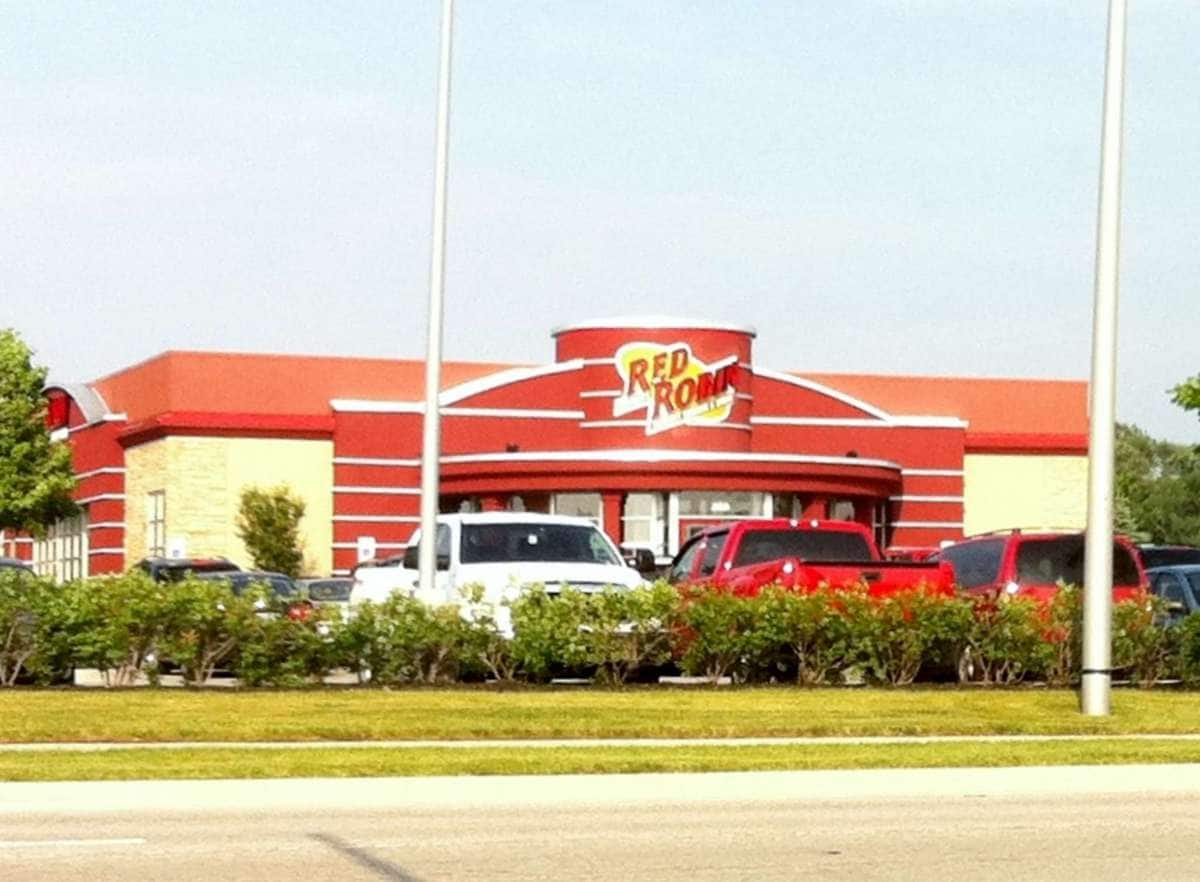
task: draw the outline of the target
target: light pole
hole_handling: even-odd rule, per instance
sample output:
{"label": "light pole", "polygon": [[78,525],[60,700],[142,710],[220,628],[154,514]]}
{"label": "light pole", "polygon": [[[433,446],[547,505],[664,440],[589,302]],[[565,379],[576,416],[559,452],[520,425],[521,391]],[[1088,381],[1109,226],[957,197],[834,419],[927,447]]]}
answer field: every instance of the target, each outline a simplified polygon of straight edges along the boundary
{"label": "light pole", "polygon": [[421,468],[420,522],[421,538],[418,560],[420,590],[425,597],[430,597],[435,586],[436,558],[436,520],[439,506],[440,417],[439,402],[442,353],[443,300],[445,269],[447,180],[453,17],[453,0],[442,0],[442,10],[438,91],[433,220],[427,343],[425,365],[425,387]]}
{"label": "light pole", "polygon": [[1119,268],[1121,164],[1126,22],[1126,0],[1110,0],[1108,23],[1096,261],[1090,396],[1089,485],[1085,553],[1081,701],[1081,713],[1090,716],[1108,716],[1111,712],[1111,651],[1115,387]]}

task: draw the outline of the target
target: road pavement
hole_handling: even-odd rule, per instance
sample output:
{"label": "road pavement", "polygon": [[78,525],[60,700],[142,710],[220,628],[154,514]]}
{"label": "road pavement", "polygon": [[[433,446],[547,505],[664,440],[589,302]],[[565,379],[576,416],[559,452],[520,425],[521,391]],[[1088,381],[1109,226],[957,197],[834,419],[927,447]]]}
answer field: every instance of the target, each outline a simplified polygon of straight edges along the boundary
{"label": "road pavement", "polygon": [[1200,765],[966,770],[906,770],[665,775],[46,784],[0,784],[0,878],[7,882],[75,880],[236,882],[291,879],[462,882],[498,880],[654,880],[660,882],[839,880],[1192,880],[1200,876]]}

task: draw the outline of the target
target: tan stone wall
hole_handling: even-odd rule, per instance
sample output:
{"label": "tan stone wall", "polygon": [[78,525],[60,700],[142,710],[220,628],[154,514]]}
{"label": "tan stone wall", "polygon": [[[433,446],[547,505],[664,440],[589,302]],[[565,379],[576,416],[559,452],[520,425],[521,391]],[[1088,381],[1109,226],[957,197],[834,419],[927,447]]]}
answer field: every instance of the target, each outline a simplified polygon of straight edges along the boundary
{"label": "tan stone wall", "polygon": [[166,490],[166,540],[183,539],[187,556],[225,556],[245,567],[253,565],[236,533],[235,524],[242,488],[252,485],[266,488],[285,483],[306,502],[306,513],[301,523],[307,574],[328,574],[332,565],[332,441],[187,437],[172,437],[142,444],[126,451],[126,558],[131,564],[146,555],[146,494],[158,490]]}
{"label": "tan stone wall", "polygon": [[964,459],[964,531],[965,535],[1012,527],[1065,527],[1082,529],[1086,522],[1087,484],[1087,458],[1083,456],[987,455],[966,455]]}

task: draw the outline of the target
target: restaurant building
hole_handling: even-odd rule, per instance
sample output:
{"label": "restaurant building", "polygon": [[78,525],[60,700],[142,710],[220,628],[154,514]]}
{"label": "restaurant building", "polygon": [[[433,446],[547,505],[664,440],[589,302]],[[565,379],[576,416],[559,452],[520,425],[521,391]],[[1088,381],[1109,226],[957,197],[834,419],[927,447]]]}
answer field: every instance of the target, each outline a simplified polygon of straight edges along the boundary
{"label": "restaurant building", "polygon": [[[688,535],[713,523],[740,517],[837,517],[857,520],[873,530],[882,547],[927,547],[968,534],[1013,526],[1082,527],[1085,519],[1087,451],[1086,382],[816,373],[759,365],[754,358],[755,330],[721,323],[663,318],[633,318],[573,324],[553,331],[554,360],[527,366],[449,361],[443,367],[440,505],[443,511],[507,509],[566,513],[591,517],[617,542],[648,547],[668,558]],[[307,502],[303,528],[306,569],[313,574],[346,573],[358,560],[401,553],[418,521],[424,373],[423,361],[339,357],[169,351],[89,383],[49,384],[49,432],[72,447],[82,515],[57,524],[43,540],[5,534],[0,548],[59,578],[123,571],[145,556],[223,556],[250,565],[234,526],[242,489],[286,484]]]}

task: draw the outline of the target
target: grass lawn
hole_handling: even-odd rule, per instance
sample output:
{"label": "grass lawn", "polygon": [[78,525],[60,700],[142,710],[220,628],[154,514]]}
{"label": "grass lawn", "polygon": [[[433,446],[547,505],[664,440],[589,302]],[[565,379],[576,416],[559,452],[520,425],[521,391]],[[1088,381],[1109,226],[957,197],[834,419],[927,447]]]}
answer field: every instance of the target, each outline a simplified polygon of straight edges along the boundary
{"label": "grass lawn", "polygon": [[[155,690],[13,690],[0,692],[0,742],[197,741],[439,739],[574,737],[683,737],[980,734],[1167,734],[1200,732],[1200,696],[1190,692],[1115,690],[1111,718],[1081,717],[1075,692],[1039,689],[998,690],[938,688],[902,690],[872,689],[723,688],[533,689],[478,688],[390,690],[326,689],[303,691]],[[314,762],[312,755],[287,762]]]}
{"label": "grass lawn", "polygon": [[1200,744],[1188,742],[1140,741],[1092,741],[1080,742],[968,743],[900,745],[847,745],[639,748],[552,748],[392,749],[380,748],[280,750],[276,749],[235,749],[131,750],[96,752],[68,751],[51,755],[0,751],[0,780],[12,781],[401,776],[733,771],[874,768],[1156,763],[1200,761]]}

